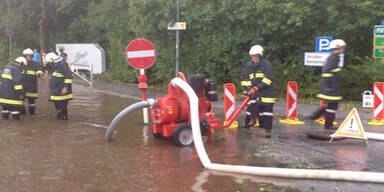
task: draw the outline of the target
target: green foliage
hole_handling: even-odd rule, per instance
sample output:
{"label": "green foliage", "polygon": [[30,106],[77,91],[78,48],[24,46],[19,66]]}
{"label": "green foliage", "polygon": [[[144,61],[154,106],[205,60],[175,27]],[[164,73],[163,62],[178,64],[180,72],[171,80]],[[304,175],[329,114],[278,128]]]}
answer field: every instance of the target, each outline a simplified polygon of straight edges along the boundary
{"label": "green foliage", "polygon": [[347,65],[343,76],[343,94],[346,99],[351,100],[357,100],[361,99],[361,93],[366,90],[372,90],[373,88],[372,84],[377,81],[380,82],[384,82],[384,78],[383,74],[384,68],[384,60],[375,60],[370,57],[365,57],[363,58],[356,58],[359,64],[353,65]]}
{"label": "green foliage", "polygon": [[[344,94],[347,99],[360,99],[360,93],[364,90],[369,89],[374,81],[383,81],[381,72],[384,65],[376,60],[371,59],[373,26],[379,23],[384,13],[384,4],[379,0],[340,0],[336,1],[296,0],[277,1],[263,0],[198,0],[192,1],[180,0],[181,21],[187,21],[187,30],[181,32],[180,59],[181,69],[185,74],[201,72],[213,79],[219,84],[235,82],[239,85],[240,72],[247,59],[249,48],[255,44],[261,44],[265,49],[265,58],[273,63],[278,97],[284,97],[286,81],[299,81],[299,97],[316,97],[321,69],[303,66],[303,52],[314,51],[316,36],[330,36],[344,39],[348,45],[345,63],[347,68],[343,70],[344,78]],[[138,37],[145,38],[153,42],[157,51],[157,58],[154,66],[147,70],[149,84],[165,85],[175,75],[175,31],[167,31],[168,23],[174,22],[176,14],[176,0],[64,0],[60,1],[46,0],[51,6],[49,29],[50,33],[49,43],[52,47],[57,42],[64,43],[98,43],[106,50],[107,62],[107,73],[104,78],[134,83],[137,79],[138,72],[127,64],[124,53],[127,44]],[[16,31],[15,40],[15,47],[35,47],[39,45],[39,25],[41,6],[34,1],[14,0],[3,0],[0,4],[0,31],[12,28]],[[7,37],[0,35],[0,62],[7,58]]]}

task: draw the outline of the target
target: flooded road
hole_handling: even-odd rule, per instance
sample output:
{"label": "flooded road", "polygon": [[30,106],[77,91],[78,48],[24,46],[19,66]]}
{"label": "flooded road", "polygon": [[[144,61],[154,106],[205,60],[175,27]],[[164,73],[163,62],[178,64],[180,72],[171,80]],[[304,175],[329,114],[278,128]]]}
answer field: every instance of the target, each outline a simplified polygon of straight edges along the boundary
{"label": "flooded road", "polygon": [[[112,143],[105,143],[104,139],[105,129],[116,114],[129,105],[138,101],[110,94],[74,84],[74,97],[69,106],[69,121],[56,120],[53,104],[48,102],[48,82],[44,80],[40,82],[40,97],[37,102],[37,116],[24,116],[20,122],[0,120],[0,191],[133,191],[261,191],[378,191],[384,191],[384,185],[380,184],[328,181],[287,179],[250,176],[207,171],[202,166],[192,147],[176,147],[171,141],[154,138],[150,127],[143,125],[140,111],[133,113],[120,123]],[[271,166],[293,168],[314,168],[384,172],[384,142],[369,141],[369,146],[364,145],[364,141],[348,139],[331,143],[308,139],[305,135],[305,131],[322,129],[320,125],[309,122],[304,126],[287,126],[279,123],[276,117],[272,140],[264,138],[259,128],[215,130],[213,140],[205,139],[205,145],[212,162],[219,163],[258,166]],[[383,132],[382,128],[375,128],[377,132]]]}

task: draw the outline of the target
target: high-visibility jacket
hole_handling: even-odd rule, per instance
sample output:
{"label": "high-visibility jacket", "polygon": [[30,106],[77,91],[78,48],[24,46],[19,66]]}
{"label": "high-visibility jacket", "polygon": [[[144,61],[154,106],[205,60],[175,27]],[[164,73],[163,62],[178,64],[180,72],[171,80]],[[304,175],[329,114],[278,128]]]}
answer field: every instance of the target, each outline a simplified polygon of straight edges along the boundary
{"label": "high-visibility jacket", "polygon": [[15,64],[9,64],[4,68],[2,73],[1,75],[0,96],[0,104],[2,105],[17,106],[23,106],[24,104],[24,100],[19,99],[23,94],[24,96],[24,91],[22,82],[23,78],[21,71]]}
{"label": "high-visibility jacket", "polygon": [[266,60],[264,58],[260,58],[260,62],[256,64],[251,61],[253,60],[249,60],[245,65],[243,69],[241,81],[241,86],[247,91],[254,86],[256,86],[260,89],[257,93],[258,97],[260,97],[262,103],[274,103],[275,101],[274,81],[272,65]]}
{"label": "high-visibility jacket", "polygon": [[341,76],[340,72],[342,68],[339,64],[340,60],[340,54],[331,54],[327,59],[326,63],[323,67],[320,84],[320,91],[317,97],[323,100],[332,101],[338,101],[342,100],[341,91]]}
{"label": "high-visibility jacket", "polygon": [[[56,64],[54,68],[54,72],[53,72],[50,84],[50,100],[53,101],[69,100],[73,98],[72,91],[72,83],[73,79],[72,78],[72,74],[68,67],[67,62],[63,60]],[[65,87],[67,87],[68,92],[64,95],[61,95],[61,90]]]}
{"label": "high-visibility jacket", "polygon": [[23,84],[25,92],[25,96],[31,98],[37,98],[38,96],[38,86],[37,79],[38,75],[42,74],[43,73],[38,63],[34,61],[29,61],[27,66],[25,66],[22,68],[23,80]]}

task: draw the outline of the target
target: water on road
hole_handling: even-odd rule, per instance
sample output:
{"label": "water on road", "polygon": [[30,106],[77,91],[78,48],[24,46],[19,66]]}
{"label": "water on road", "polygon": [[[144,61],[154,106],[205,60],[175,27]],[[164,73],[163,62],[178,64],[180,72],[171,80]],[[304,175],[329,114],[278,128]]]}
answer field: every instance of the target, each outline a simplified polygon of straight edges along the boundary
{"label": "water on road", "polygon": [[[37,103],[37,114],[33,116],[23,116],[22,121],[0,120],[0,191],[168,191],[310,191],[383,191],[383,185],[378,184],[272,178],[232,174],[208,171],[204,169],[192,147],[177,147],[170,141],[163,139],[156,139],[152,136],[151,127],[143,125],[141,111],[133,113],[123,120],[117,129],[113,142],[107,143],[103,140],[106,128],[116,114],[129,105],[137,101],[106,93],[86,87],[74,85],[74,99],[69,104],[69,121],[56,120],[53,104],[48,102],[48,82],[43,79],[40,83],[40,97]],[[313,168],[370,171],[384,172],[384,161],[383,144],[379,142],[370,142],[369,148],[363,141],[355,140],[334,141],[331,145],[325,141],[310,140],[305,135],[306,129],[321,129],[319,125],[309,122],[304,126],[288,126],[280,124],[276,121],[272,140],[264,138],[259,128],[243,129],[228,129],[215,131],[213,140],[203,139],[212,162],[219,163],[258,166],[270,166],[290,168]],[[222,112],[217,113],[222,117]]]}

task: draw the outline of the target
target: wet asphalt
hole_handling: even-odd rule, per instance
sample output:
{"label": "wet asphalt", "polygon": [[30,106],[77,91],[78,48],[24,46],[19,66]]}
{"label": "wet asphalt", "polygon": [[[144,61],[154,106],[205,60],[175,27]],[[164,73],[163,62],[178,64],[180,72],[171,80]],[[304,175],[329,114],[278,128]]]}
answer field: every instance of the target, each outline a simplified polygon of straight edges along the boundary
{"label": "wet asphalt", "polygon": [[[164,139],[157,139],[152,136],[151,128],[142,124],[142,115],[139,111],[131,114],[119,125],[113,142],[107,144],[104,140],[105,129],[116,114],[130,104],[139,101],[140,95],[135,85],[95,82],[95,89],[80,85],[74,85],[74,100],[69,103],[69,121],[56,120],[53,104],[48,102],[48,80],[39,80],[39,97],[37,104],[37,114],[33,116],[24,116],[20,122],[0,120],[0,191],[357,191],[384,191],[384,184],[336,181],[287,179],[223,173],[204,170],[192,147],[176,147],[171,141]],[[299,118],[307,124],[299,126],[281,124],[277,121],[283,118],[285,111],[285,104],[277,104],[274,111],[279,116],[275,118],[272,139],[264,138],[263,130],[255,127],[249,129],[241,128],[216,130],[212,139],[204,138],[205,147],[212,162],[218,163],[270,167],[324,169],[384,172],[384,142],[370,141],[368,147],[363,140],[353,139],[340,140],[332,142],[311,139],[306,136],[307,131],[323,131],[322,126],[307,119],[307,114],[317,107],[312,105],[299,105]],[[384,133],[383,127],[367,126],[370,114],[362,113],[362,120],[366,131]],[[218,101],[214,109],[218,117],[223,118],[222,102]],[[164,96],[166,92],[150,91],[148,96],[154,98]],[[344,113],[339,113],[338,122],[342,121]],[[242,124],[242,116],[238,121]]]}

